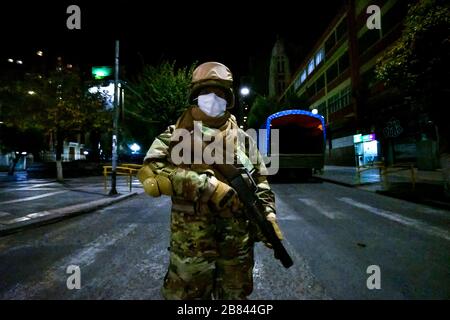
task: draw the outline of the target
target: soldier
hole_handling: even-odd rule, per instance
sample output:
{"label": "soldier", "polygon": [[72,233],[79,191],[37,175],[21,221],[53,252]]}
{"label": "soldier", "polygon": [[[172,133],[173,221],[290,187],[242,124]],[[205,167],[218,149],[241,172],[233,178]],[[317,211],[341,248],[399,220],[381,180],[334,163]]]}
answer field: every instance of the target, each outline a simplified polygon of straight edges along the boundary
{"label": "soldier", "polygon": [[[225,65],[215,62],[207,62],[194,69],[191,85],[190,102],[198,101],[186,110],[174,125],[169,126],[167,130],[157,137],[146,154],[143,167],[139,172],[138,176],[146,192],[152,196],[169,195],[172,199],[170,253],[170,263],[162,289],[163,296],[167,299],[245,299],[253,291],[253,250],[255,241],[264,241],[257,229],[247,218],[235,192],[212,165],[193,163],[174,164],[172,150],[177,145],[173,138],[176,129],[185,129],[192,133],[196,122],[201,120],[203,133],[213,132],[214,138],[236,141],[236,135],[248,137],[238,126],[235,117],[228,111],[234,106],[233,81],[231,72]],[[264,203],[268,221],[275,222],[274,196],[264,175],[265,167],[259,152],[254,163],[250,163],[248,153],[243,152],[241,144],[234,143],[231,151],[236,159],[253,171],[252,175],[257,184],[257,196]],[[254,140],[249,139],[249,144],[254,144]]]}

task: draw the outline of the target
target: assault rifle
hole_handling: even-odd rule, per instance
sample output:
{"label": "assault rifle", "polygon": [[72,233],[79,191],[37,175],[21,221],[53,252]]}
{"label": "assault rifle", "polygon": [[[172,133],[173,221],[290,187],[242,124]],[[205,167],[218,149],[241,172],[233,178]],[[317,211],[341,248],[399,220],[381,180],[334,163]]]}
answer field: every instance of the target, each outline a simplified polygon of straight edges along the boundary
{"label": "assault rifle", "polygon": [[[273,249],[275,258],[280,260],[284,267],[288,268],[292,266],[293,262],[278,236],[277,236],[273,226],[266,218],[264,207],[260,200],[255,193],[257,186],[249,171],[243,168],[238,168],[231,164],[214,164],[215,168],[226,178],[229,184],[237,193],[240,200],[246,208],[246,213],[250,221],[254,222],[259,228],[262,234]],[[247,175],[249,182],[244,179],[243,174]]]}

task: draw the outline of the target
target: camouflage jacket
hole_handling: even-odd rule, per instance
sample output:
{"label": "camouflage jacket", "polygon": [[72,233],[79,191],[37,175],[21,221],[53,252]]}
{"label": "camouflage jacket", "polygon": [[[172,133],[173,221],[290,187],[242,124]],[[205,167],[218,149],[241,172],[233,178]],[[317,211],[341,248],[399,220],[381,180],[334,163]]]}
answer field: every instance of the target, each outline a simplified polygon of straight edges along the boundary
{"label": "camouflage jacket", "polygon": [[[235,117],[228,112],[222,117],[218,119],[205,118],[199,109],[195,107],[189,107],[178,120],[176,124],[170,126],[154,140],[144,159],[144,166],[149,166],[156,175],[161,174],[168,176],[172,184],[173,190],[172,201],[175,203],[181,201],[187,201],[196,202],[208,199],[214,191],[213,187],[209,182],[209,177],[213,175],[221,181],[226,183],[226,180],[216,171],[212,165],[204,164],[175,164],[172,158],[171,152],[174,145],[174,133],[176,129],[186,129],[192,133],[193,126],[193,122],[202,121],[202,133],[206,135],[219,131],[226,135],[231,128],[240,137],[238,141],[245,141],[245,145],[238,143],[235,144],[234,154],[247,169],[252,172],[252,176],[257,185],[256,194],[265,206],[266,214],[275,213],[275,198],[265,175],[266,169],[262,156],[257,150],[255,141],[237,125]],[[252,157],[249,154],[249,150],[256,150]]]}

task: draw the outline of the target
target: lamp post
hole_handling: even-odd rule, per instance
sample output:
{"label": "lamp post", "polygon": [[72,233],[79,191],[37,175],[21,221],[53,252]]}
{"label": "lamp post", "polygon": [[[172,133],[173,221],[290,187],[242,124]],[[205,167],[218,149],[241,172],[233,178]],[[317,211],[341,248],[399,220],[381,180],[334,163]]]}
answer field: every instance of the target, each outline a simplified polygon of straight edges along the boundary
{"label": "lamp post", "polygon": [[114,195],[118,194],[116,187],[116,176],[117,162],[118,158],[117,151],[118,123],[119,113],[119,93],[118,89],[119,79],[119,40],[116,40],[115,45],[115,58],[114,91],[114,103],[113,101],[114,109],[113,131],[112,142],[112,164],[111,185],[111,189],[108,195]]}
{"label": "lamp post", "polygon": [[240,95],[239,104],[240,104],[239,115],[239,125],[241,129],[245,129],[247,124],[247,113],[248,107],[247,103],[244,99],[251,93],[250,89],[246,86],[243,87],[241,87],[239,91]]}

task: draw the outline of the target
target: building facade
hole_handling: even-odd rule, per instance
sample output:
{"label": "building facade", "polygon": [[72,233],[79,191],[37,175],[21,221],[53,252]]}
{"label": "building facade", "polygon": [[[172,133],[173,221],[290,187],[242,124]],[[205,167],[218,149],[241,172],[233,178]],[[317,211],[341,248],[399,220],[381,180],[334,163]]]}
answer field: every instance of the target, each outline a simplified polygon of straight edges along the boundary
{"label": "building facade", "polygon": [[[370,164],[376,161],[384,161],[388,164],[403,162],[414,162],[426,169],[433,169],[436,165],[436,145],[432,139],[424,138],[419,120],[410,113],[401,94],[385,87],[375,78],[375,69],[377,61],[383,54],[401,35],[403,27],[403,21],[411,1],[401,0],[349,0],[332,21],[293,76],[287,88],[280,97],[281,100],[289,94],[295,93],[298,97],[307,102],[310,110],[317,109],[318,113],[324,117],[327,125],[327,145],[326,164],[354,166]],[[369,28],[367,20],[374,16],[373,5],[380,9],[380,27]]]}

